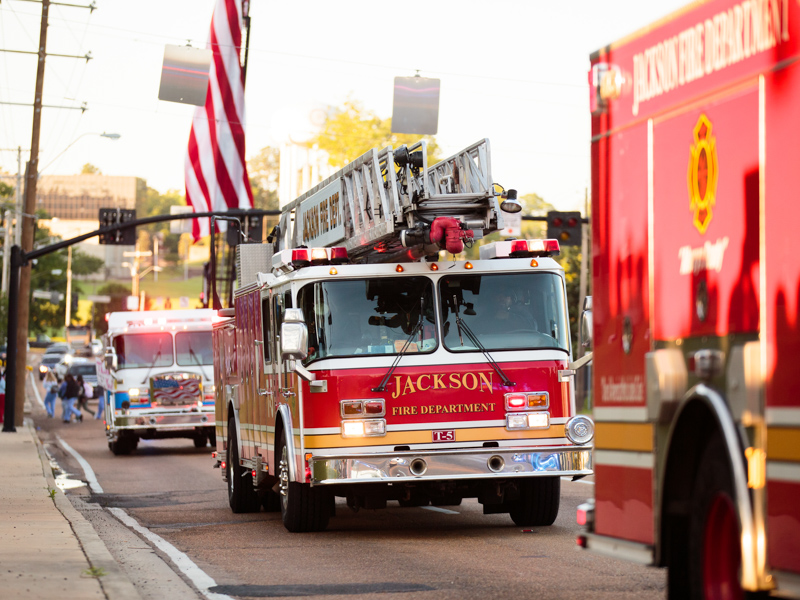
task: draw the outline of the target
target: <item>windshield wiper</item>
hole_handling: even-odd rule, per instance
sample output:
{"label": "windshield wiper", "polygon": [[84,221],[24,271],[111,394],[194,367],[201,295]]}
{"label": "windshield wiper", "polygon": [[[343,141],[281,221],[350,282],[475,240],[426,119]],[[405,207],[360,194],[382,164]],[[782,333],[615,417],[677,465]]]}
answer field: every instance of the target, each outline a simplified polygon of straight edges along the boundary
{"label": "windshield wiper", "polygon": [[499,365],[492,357],[469,326],[461,319],[459,311],[459,304],[455,295],[453,296],[454,306],[454,314],[458,329],[461,344],[463,347],[462,329],[473,344],[479,348],[486,358],[488,362],[501,378],[504,386],[513,386],[516,384],[511,382]]}
{"label": "windshield wiper", "polygon": [[205,377],[205,372],[203,368],[203,365],[196,354],[193,350],[191,346],[189,346],[188,350],[191,357],[192,357],[203,374]]}
{"label": "windshield wiper", "polygon": [[425,301],[424,294],[420,300],[420,315],[417,323],[393,362],[389,370],[381,382],[378,387],[370,389],[374,392],[384,392],[389,381],[393,373],[396,369],[400,361],[410,346],[414,337],[421,331],[424,323]]}
{"label": "windshield wiper", "polygon": [[162,354],[161,350],[162,346],[162,341],[159,341],[159,347],[153,361],[149,367],[146,373],[145,377],[141,383],[143,385],[147,383],[150,373],[158,361]]}

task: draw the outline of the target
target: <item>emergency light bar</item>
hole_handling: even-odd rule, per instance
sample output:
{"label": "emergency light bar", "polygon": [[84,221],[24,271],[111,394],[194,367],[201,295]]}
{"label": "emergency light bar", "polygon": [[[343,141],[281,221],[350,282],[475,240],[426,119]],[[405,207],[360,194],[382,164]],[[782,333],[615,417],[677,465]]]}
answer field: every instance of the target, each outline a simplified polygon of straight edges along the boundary
{"label": "emergency light bar", "polygon": [[557,239],[537,239],[535,240],[510,240],[494,242],[480,247],[480,260],[502,258],[551,257],[560,253],[560,247]]}
{"label": "emergency light bar", "polygon": [[350,261],[345,247],[336,247],[326,248],[305,248],[285,249],[273,255],[272,262],[273,269],[287,272],[309,266],[346,264]]}

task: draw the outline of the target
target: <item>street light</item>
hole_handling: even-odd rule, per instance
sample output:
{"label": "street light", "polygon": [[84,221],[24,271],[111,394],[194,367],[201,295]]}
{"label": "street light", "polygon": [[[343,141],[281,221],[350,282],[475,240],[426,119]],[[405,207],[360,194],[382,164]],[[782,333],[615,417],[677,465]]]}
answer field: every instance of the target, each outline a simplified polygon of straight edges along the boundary
{"label": "street light", "polygon": [[101,133],[92,132],[88,132],[80,135],[74,140],[46,165],[42,168],[38,170],[38,175],[39,175],[59,158],[80,139],[88,135],[95,135],[113,140],[118,140],[122,135],[118,133],[109,133],[105,132]]}

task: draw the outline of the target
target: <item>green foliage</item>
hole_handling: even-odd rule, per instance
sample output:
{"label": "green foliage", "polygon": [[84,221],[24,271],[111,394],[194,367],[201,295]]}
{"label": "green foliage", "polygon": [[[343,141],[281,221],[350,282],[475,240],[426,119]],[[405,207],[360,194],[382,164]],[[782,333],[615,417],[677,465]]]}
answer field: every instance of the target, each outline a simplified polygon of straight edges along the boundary
{"label": "green foliage", "polygon": [[4,182],[0,181],[0,200],[4,201],[7,200],[13,199],[15,193],[15,189],[13,186],[9,185]]}
{"label": "green foliage", "polygon": [[[163,194],[152,188],[142,185],[137,192],[136,211],[137,219],[170,214],[170,207],[174,205],[186,206],[185,195],[176,190],[169,190]],[[177,254],[180,235],[169,233],[170,226],[169,222],[150,224],[143,227],[137,227],[137,247],[141,250],[152,250],[152,242],[146,247],[141,246],[142,232],[146,232],[150,235],[146,239],[151,240],[153,235],[158,235],[167,254]]]}
{"label": "green foliage", "polygon": [[80,174],[92,174],[103,175],[100,169],[90,163],[85,163],[82,168]]}
{"label": "green foliage", "polygon": [[[31,267],[31,294],[35,290],[66,294],[67,281],[66,277],[68,257],[68,250],[64,249],[56,252],[52,252],[37,259]],[[62,328],[65,322],[66,298],[54,304],[49,299],[35,299],[31,298],[31,307],[29,319],[29,332],[33,335],[48,333],[49,330]],[[102,259],[85,254],[73,247],[72,256],[72,293],[78,296],[83,290],[75,277],[88,275],[99,272],[105,264]],[[51,237],[49,229],[37,226],[35,233],[35,246],[39,247],[53,244],[58,238]],[[70,322],[74,321],[77,315],[78,307],[76,302],[71,302]],[[4,327],[7,319],[2,322]]]}
{"label": "green foliage", "polygon": [[254,208],[266,210],[277,210],[279,206],[278,190],[280,183],[280,150],[269,146],[262,148],[257,155],[247,161],[247,168],[254,199]]}
{"label": "green foliage", "polygon": [[390,145],[394,148],[404,144],[411,145],[423,138],[427,143],[429,162],[438,162],[440,149],[433,136],[417,136],[405,134],[395,134],[391,132],[391,119],[381,119],[375,112],[366,110],[359,102],[349,98],[341,109],[331,109],[322,131],[309,142],[328,152],[330,165],[337,169],[343,167],[372,148],[380,148]]}

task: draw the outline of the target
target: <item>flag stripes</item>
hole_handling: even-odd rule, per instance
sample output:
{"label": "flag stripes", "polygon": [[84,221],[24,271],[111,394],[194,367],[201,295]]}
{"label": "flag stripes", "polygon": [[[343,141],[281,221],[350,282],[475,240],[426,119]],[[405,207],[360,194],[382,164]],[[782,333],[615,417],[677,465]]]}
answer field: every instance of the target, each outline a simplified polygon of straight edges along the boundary
{"label": "flag stripes", "polygon": [[[244,111],[244,79],[239,57],[242,35],[242,20],[241,5],[238,0],[217,0],[212,19],[208,46],[214,54],[209,73],[209,85],[205,106],[196,108],[190,134],[185,165],[186,201],[197,213],[234,208],[252,208],[253,202],[245,158]],[[193,220],[193,235],[195,240],[210,234],[208,219]]]}

